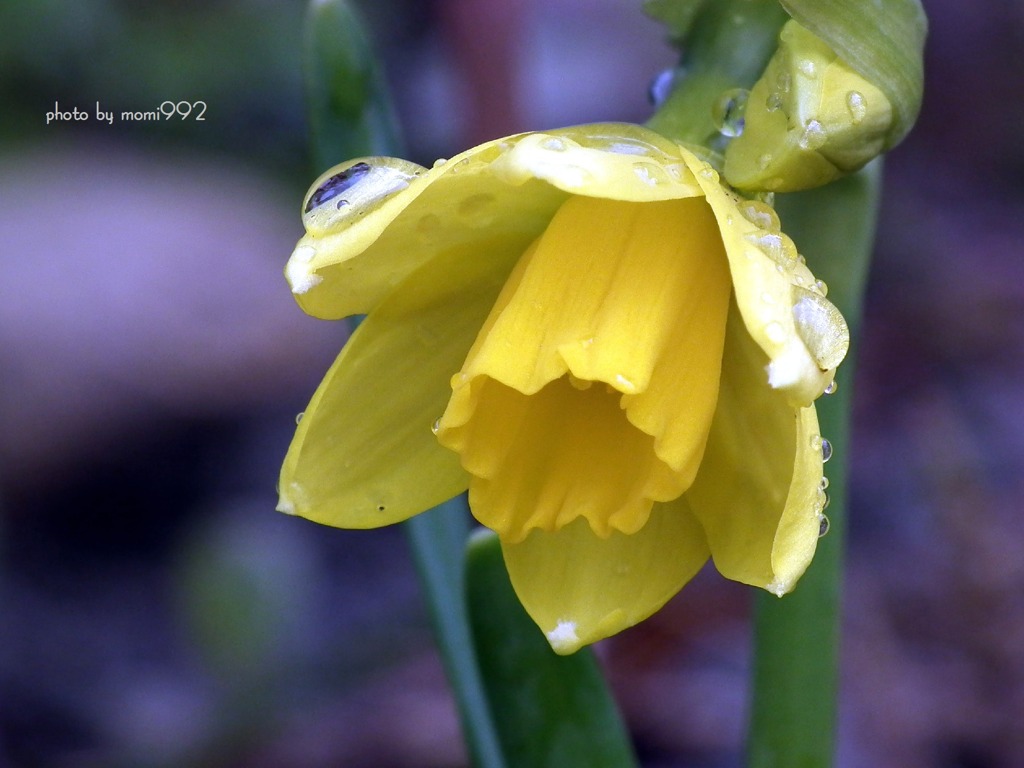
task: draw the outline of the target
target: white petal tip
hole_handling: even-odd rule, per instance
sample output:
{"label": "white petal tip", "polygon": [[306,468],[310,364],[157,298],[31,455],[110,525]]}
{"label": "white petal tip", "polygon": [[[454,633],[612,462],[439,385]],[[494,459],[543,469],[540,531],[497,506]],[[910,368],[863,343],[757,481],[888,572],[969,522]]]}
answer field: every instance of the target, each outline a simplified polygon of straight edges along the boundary
{"label": "white petal tip", "polygon": [[777,582],[772,582],[766,585],[765,589],[780,598],[782,597],[790,591],[790,586],[787,582],[775,581]]}
{"label": "white petal tip", "polygon": [[285,274],[294,295],[299,295],[304,294],[317,285],[322,282],[323,278],[312,271],[308,263],[298,258],[293,257],[287,264],[285,270]]}
{"label": "white petal tip", "polygon": [[576,632],[576,622],[560,620],[554,629],[545,634],[552,648],[556,653],[563,654],[574,652],[579,646],[580,642]]}

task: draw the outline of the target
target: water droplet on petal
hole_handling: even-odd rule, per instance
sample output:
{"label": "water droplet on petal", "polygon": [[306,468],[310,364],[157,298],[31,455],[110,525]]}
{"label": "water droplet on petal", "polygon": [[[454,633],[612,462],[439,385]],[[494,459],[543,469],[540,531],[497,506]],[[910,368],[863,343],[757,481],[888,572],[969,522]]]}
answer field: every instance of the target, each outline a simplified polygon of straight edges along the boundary
{"label": "water droplet on petal", "polygon": [[782,107],[784,102],[782,94],[773,91],[766,99],[765,107],[770,112],[776,111]]}
{"label": "water droplet on petal", "polygon": [[636,162],[633,167],[634,173],[640,181],[651,186],[655,186],[662,184],[670,183],[670,180],[663,169],[654,163]]}
{"label": "water droplet on petal", "polygon": [[742,134],[744,126],[744,114],[749,92],[743,89],[732,89],[722,94],[712,107],[712,117],[718,132],[727,137],[735,137]]}
{"label": "water droplet on petal", "polygon": [[867,113],[867,106],[863,94],[854,90],[850,90],[846,96],[846,104],[850,114],[852,123],[856,125],[863,121]]}
{"label": "water droplet on petal", "polygon": [[308,196],[304,208],[305,213],[309,212],[350,189],[364,179],[371,172],[371,166],[365,162],[359,162],[330,176],[317,184]]}
{"label": "water droplet on petal", "polygon": [[819,485],[822,490],[826,490],[830,484],[829,478],[827,476],[823,476]]}
{"label": "water droplet on petal", "polygon": [[822,459],[823,463],[828,462],[832,458],[833,452],[832,445],[827,439],[821,438],[821,443]]}
{"label": "water droplet on petal", "polygon": [[821,371],[827,371],[837,367],[847,353],[849,346],[849,332],[845,321],[838,309],[821,295],[796,286],[792,288],[794,298],[793,315],[797,333]]}
{"label": "water droplet on petal", "polygon": [[814,78],[817,74],[817,68],[814,62],[808,59],[804,59],[798,63],[797,68],[802,75],[809,78]]}
{"label": "water droplet on petal", "polygon": [[756,200],[748,200],[741,203],[738,208],[742,216],[760,229],[773,233],[777,233],[781,231],[780,219],[774,209],[763,202]]}
{"label": "water droplet on petal", "polygon": [[303,206],[303,224],[309,232],[319,234],[337,229],[370,212],[391,196],[407,188],[412,180],[423,172],[423,167],[403,160],[392,158],[370,158],[335,166],[316,180],[307,193]]}
{"label": "water droplet on petal", "polygon": [[302,421],[304,414],[304,412],[300,412],[296,415],[295,420],[295,424],[297,425]]}
{"label": "water droplet on petal", "polygon": [[823,514],[819,514],[819,528],[818,537],[821,538],[825,536],[829,532],[830,526],[830,522],[828,517]]}
{"label": "water droplet on petal", "polygon": [[814,287],[822,296],[827,296],[828,292],[828,287],[824,280],[815,280]]}
{"label": "water droplet on petal", "polygon": [[447,159],[442,157],[435,160],[432,166],[433,168],[437,168],[443,166],[447,161]]}
{"label": "water droplet on petal", "polygon": [[440,427],[440,418],[435,419],[431,426],[431,430],[433,434],[437,435],[439,431]]}
{"label": "water droplet on petal", "polygon": [[828,137],[824,127],[818,120],[809,120],[806,124],[798,142],[801,149],[808,150],[816,150],[823,146],[827,141]]}
{"label": "water droplet on petal", "polygon": [[834,378],[825,388],[822,392],[826,395],[830,395],[833,394],[837,391],[838,387],[837,381]]}

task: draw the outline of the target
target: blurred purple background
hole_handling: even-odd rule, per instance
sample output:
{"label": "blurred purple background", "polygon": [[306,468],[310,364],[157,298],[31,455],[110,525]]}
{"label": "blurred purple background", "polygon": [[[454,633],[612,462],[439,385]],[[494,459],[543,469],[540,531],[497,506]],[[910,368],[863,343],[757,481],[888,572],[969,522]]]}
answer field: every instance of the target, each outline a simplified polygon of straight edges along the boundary
{"label": "blurred purple background", "polygon": [[[456,720],[400,530],[346,533],[274,513],[276,475],[298,413],[346,337],[343,326],[305,318],[291,299],[280,272],[298,234],[300,196],[316,173],[305,154],[298,47],[304,3],[40,2],[0,8],[0,767],[251,766],[262,768],[465,765]],[[1013,768],[1024,765],[1024,235],[1023,6],[1010,0],[972,4],[937,0],[925,3],[931,18],[924,107],[916,130],[890,157],[857,379],[854,433],[839,768]],[[660,30],[632,0],[396,1],[363,3],[385,58],[413,158],[424,163],[497,135],[587,121],[645,119],[647,82],[675,59]],[[706,571],[652,620],[600,646],[645,766],[740,766],[749,669],[749,591]],[[206,101],[206,121],[44,123],[55,101],[64,109],[152,110],[165,100]]]}

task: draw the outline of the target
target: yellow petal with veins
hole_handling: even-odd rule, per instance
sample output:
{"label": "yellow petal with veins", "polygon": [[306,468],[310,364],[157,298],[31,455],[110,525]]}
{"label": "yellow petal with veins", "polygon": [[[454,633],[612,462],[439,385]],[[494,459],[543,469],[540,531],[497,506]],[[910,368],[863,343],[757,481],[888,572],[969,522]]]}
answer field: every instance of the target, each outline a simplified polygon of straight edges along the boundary
{"label": "yellow petal with veins", "polygon": [[732,307],[726,339],[719,402],[701,468],[685,498],[704,528],[716,567],[727,578],[768,589],[780,595],[790,591],[813,557],[819,532],[819,489],[822,477],[822,453],[813,440],[819,434],[815,409],[791,406],[783,393],[764,386],[764,369],[768,359],[748,334],[736,308]]}
{"label": "yellow petal with veins", "polygon": [[375,527],[401,521],[448,499],[466,489],[468,479],[455,454],[438,445],[431,428],[444,409],[450,393],[448,377],[459,366],[495,298],[511,265],[505,259],[452,251],[433,268],[415,271],[359,326],[320,385],[300,421],[282,468],[279,484],[279,510],[345,529]]}

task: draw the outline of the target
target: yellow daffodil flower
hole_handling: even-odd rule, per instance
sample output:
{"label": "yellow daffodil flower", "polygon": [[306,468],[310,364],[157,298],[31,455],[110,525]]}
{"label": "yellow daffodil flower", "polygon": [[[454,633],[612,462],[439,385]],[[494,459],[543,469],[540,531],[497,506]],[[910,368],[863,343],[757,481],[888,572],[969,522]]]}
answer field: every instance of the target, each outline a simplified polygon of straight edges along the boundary
{"label": "yellow daffodil flower", "polygon": [[515,591],[557,652],[566,653],[632,625],[659,609],[711,558],[726,577],[784,594],[793,587],[814,553],[824,501],[822,444],[813,402],[830,384],[848,345],[847,327],[766,204],[742,199],[721,184],[716,171],[681,146],[637,125],[601,124],[514,136],[486,143],[429,169],[389,158],[365,158],[335,167],[314,184],[305,202],[305,234],[287,264],[286,275],[302,308],[321,318],[367,315],[331,368],[301,419],[281,473],[279,510],[342,528],[369,528],[401,521],[467,490],[474,517],[498,533]]}

